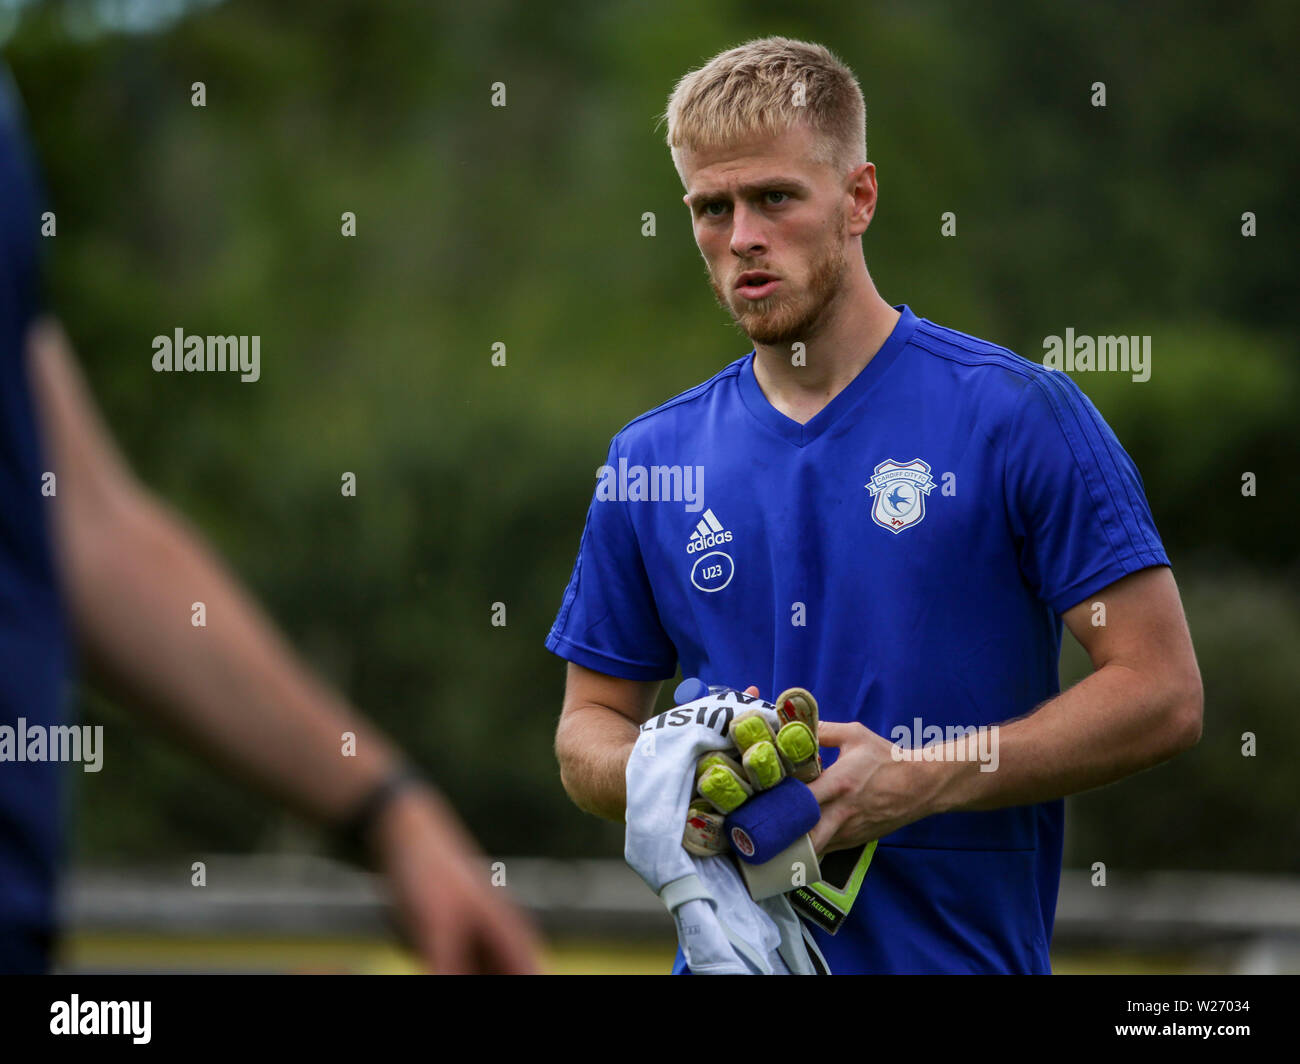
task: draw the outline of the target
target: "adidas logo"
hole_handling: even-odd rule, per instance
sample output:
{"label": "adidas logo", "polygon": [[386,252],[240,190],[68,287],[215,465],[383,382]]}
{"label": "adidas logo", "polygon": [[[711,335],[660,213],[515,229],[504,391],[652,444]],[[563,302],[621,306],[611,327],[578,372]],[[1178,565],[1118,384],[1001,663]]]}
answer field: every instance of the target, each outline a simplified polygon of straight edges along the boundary
{"label": "adidas logo", "polygon": [[697,523],[696,529],[691,535],[686,549],[688,553],[697,553],[718,545],[731,542],[733,538],[732,532],[725,530],[711,509],[706,509],[702,517]]}

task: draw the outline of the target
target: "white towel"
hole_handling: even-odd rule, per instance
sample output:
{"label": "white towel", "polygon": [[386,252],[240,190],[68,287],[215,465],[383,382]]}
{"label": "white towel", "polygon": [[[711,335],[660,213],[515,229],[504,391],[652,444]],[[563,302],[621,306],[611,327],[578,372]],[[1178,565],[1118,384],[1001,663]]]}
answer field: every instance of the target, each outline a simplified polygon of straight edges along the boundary
{"label": "white towel", "polygon": [[828,974],[825,960],[787,899],[780,895],[755,903],[729,855],[698,857],[682,847],[682,837],[694,788],[696,762],[707,751],[729,748],[728,727],[735,714],[752,709],[761,710],[776,731],[782,726],[772,704],[728,691],[684,704],[644,723],[626,769],[627,790],[625,859],[672,912],[687,965],[694,974]]}

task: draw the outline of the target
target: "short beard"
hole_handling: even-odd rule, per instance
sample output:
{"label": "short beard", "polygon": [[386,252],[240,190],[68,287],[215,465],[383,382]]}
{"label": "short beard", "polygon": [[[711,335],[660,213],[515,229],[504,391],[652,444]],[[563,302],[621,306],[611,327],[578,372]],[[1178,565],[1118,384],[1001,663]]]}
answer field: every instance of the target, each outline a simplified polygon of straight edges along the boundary
{"label": "short beard", "polygon": [[726,310],[754,344],[768,346],[788,345],[798,341],[808,342],[824,325],[830,308],[842,291],[847,262],[843,247],[847,236],[847,217],[841,213],[835,238],[824,255],[815,262],[810,273],[807,302],[801,304],[780,292],[756,301],[747,301],[742,314],[737,312],[710,272],[710,283],[718,303]]}

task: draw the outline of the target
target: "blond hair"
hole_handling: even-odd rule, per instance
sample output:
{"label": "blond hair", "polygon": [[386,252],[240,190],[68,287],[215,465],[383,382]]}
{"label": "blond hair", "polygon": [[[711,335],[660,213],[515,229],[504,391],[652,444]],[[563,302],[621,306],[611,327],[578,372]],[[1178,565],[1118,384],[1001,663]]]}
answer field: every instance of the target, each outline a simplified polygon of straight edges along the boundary
{"label": "blond hair", "polygon": [[867,162],[865,104],[859,83],[851,70],[822,45],[780,37],[756,39],[716,55],[703,66],[683,76],[671,94],[666,111],[667,139],[675,165],[681,174],[680,152],[720,149],[756,137],[777,137],[802,120],[816,134],[816,160],[843,172]]}

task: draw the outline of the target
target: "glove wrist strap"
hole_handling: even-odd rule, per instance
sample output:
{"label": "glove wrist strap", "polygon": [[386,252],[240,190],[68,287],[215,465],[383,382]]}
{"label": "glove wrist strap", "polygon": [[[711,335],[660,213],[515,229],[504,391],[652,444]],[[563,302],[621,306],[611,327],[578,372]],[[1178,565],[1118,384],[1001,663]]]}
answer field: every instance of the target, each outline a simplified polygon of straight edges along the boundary
{"label": "glove wrist strap", "polygon": [[671,913],[688,901],[697,900],[712,900],[712,895],[705,889],[697,874],[691,873],[665,885],[659,892],[659,898]]}

